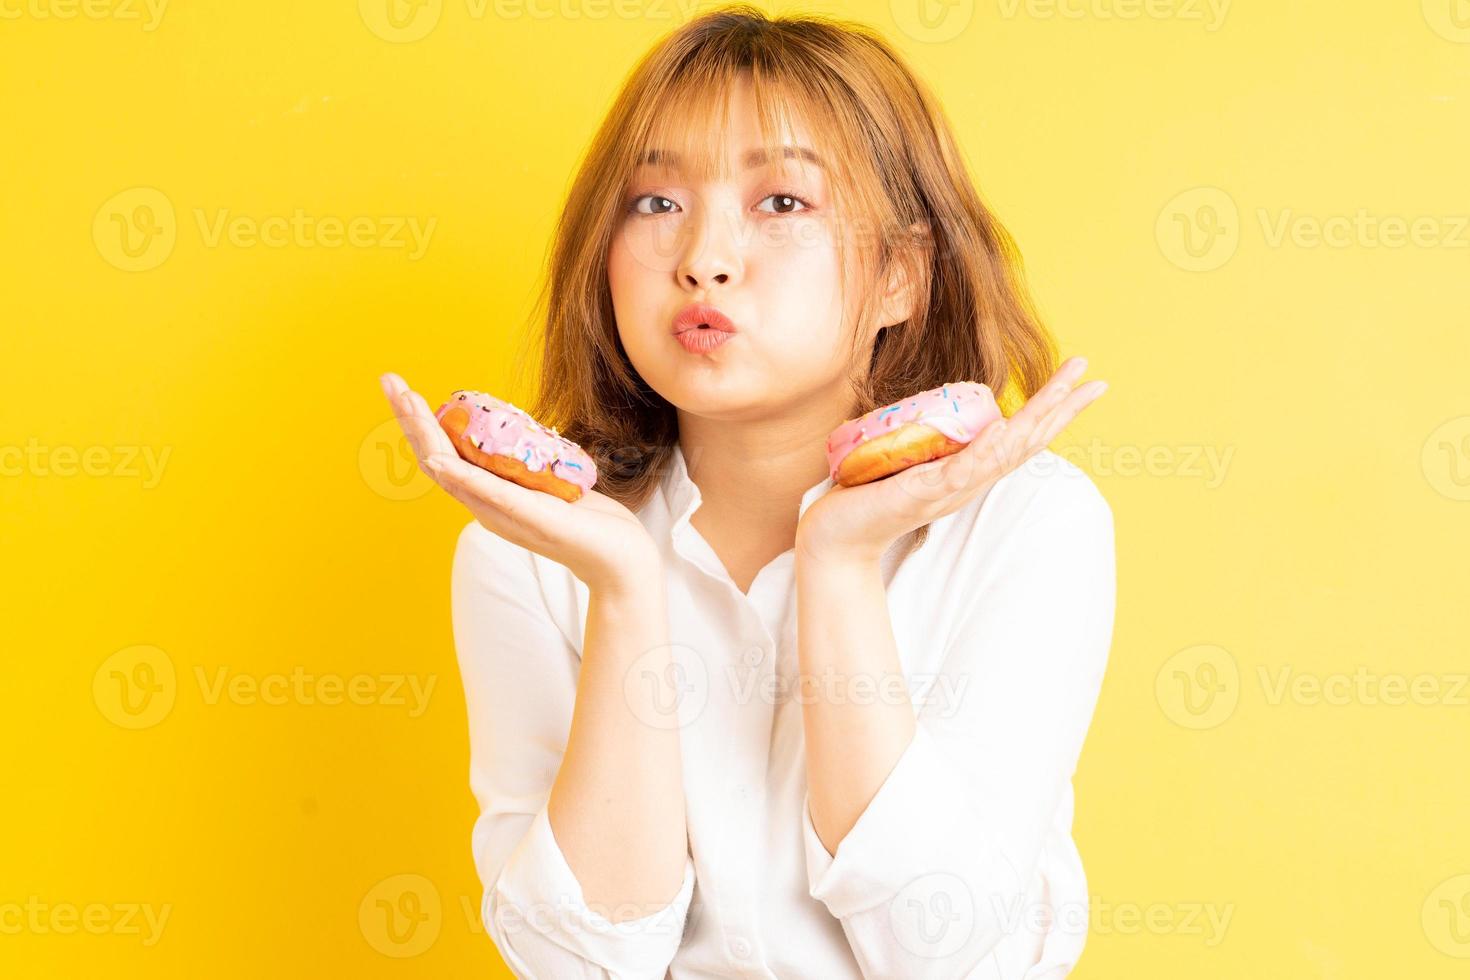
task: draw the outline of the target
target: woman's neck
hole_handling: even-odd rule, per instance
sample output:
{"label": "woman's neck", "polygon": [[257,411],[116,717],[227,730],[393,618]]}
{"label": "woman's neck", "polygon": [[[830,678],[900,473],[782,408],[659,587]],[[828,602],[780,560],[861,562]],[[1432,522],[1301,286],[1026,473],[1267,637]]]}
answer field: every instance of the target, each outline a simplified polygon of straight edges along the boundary
{"label": "woman's neck", "polygon": [[825,438],[842,419],[833,420],[830,413],[811,413],[807,418],[788,416],[776,421],[736,422],[681,417],[680,444],[689,476],[699,489],[702,503],[690,520],[724,564],[732,578],[744,592],[757,572],[775,557],[794,546],[800,506],[804,494],[829,475],[825,452]]}

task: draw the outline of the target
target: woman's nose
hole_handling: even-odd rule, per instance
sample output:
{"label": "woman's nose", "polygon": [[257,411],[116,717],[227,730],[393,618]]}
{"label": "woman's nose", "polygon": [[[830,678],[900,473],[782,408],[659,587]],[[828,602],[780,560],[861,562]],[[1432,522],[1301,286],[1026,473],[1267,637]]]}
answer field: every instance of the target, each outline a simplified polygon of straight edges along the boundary
{"label": "woman's nose", "polygon": [[738,228],[734,216],[721,209],[707,208],[687,225],[689,237],[677,268],[676,273],[681,285],[692,289],[707,288],[716,284],[726,285],[738,277],[741,265]]}

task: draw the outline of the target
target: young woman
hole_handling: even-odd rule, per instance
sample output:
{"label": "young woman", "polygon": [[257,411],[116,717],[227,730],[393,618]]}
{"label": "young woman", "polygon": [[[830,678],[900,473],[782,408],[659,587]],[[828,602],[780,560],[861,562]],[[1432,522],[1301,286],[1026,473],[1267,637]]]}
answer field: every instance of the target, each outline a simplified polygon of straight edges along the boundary
{"label": "young woman", "polygon": [[[472,787],[482,811],[472,834],[488,929],[507,964],[522,978],[1056,978],[1070,971],[1087,935],[1087,883],[1071,836],[1073,772],[1094,708],[1111,640],[1115,589],[1112,512],[1090,479],[1044,447],[1105,385],[1076,385],[1085,363],[1074,357],[1053,373],[1054,348],[1025,295],[1013,242],[978,197],[941,108],[895,53],[867,28],[817,17],[775,19],[743,5],[700,16],[659,43],[627,79],[572,186],[548,272],[537,417],[593,454],[600,481],[573,505],[459,460],[424,399],[392,373],[382,383],[426,471],[475,516],[460,535],[452,572],[452,618],[470,718]],[[975,381],[1021,406],[957,453],[856,488],[835,485],[825,457],[825,437],[847,418],[959,379]]]}

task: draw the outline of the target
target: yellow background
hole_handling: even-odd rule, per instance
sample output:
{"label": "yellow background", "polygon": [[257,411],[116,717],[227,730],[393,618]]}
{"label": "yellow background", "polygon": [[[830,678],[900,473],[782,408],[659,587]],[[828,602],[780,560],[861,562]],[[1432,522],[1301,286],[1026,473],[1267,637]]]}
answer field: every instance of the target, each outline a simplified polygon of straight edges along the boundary
{"label": "yellow background", "polygon": [[[0,976],[507,976],[476,918],[464,709],[449,627],[448,564],[464,512],[407,468],[375,378],[395,369],[432,400],[465,385],[521,396],[508,370],[569,174],[635,57],[689,12],[678,0],[432,3],[396,28],[374,3],[176,2],[155,21],[142,3],[3,0],[0,39],[3,92],[0,485],[5,653],[0,728],[5,763],[0,908],[45,905],[39,924],[0,930]],[[944,100],[985,194],[1020,241],[1041,307],[1066,353],[1085,353],[1113,389],[1054,446],[1092,472],[1116,514],[1120,598],[1110,672],[1078,774],[1077,833],[1096,907],[1079,978],[1462,977],[1470,963],[1470,786],[1464,557],[1470,544],[1470,231],[1470,6],[1463,1],[1232,3],[1221,20],[1198,0],[955,3],[809,5],[871,22],[907,54]],[[260,222],[299,211],[375,228],[338,248],[307,234],[273,246],[209,233],[222,216]],[[421,256],[390,244],[393,217],[436,222]],[[419,931],[386,935],[384,910],[417,896]],[[220,676],[272,690],[295,673],[313,677],[304,694],[215,688]],[[118,221],[160,231],[136,256],[122,251]],[[125,918],[129,903],[169,912],[160,936]],[[409,676],[431,688],[425,707],[391,680]],[[1384,243],[1394,220],[1417,227],[1417,242]],[[340,705],[321,684],[366,685]]]}

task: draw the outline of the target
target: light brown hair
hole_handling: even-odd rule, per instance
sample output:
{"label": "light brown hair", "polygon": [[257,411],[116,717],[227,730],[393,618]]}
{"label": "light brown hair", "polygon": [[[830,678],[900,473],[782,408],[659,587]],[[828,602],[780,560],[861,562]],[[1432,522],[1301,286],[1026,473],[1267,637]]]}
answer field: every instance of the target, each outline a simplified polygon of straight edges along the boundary
{"label": "light brown hair", "polygon": [[[678,436],[676,410],[636,373],[618,337],[607,272],[608,251],[625,218],[624,200],[637,165],[650,147],[672,149],[685,161],[689,178],[723,175],[727,98],[737,79],[748,76],[768,153],[776,153],[782,120],[801,119],[820,142],[816,149],[826,159],[836,212],[857,234],[860,282],[843,284],[859,290],[861,325],[894,275],[915,277],[913,315],[871,337],[853,330],[849,379],[857,395],[848,418],[934,387],[960,380],[984,382],[1004,405],[1030,397],[1054,372],[1057,352],[1024,287],[1020,256],[1011,236],[981,201],[939,102],[879,34],[863,25],[812,14],[770,17],[754,6],[738,3],[703,14],[665,36],[632,68],[578,170],[555,232],[546,277],[532,319],[527,355],[539,346],[542,355],[532,414],[587,450],[599,468],[596,489],[635,510],[645,502],[666,466]],[[922,545],[928,525],[916,531],[908,551]]]}

